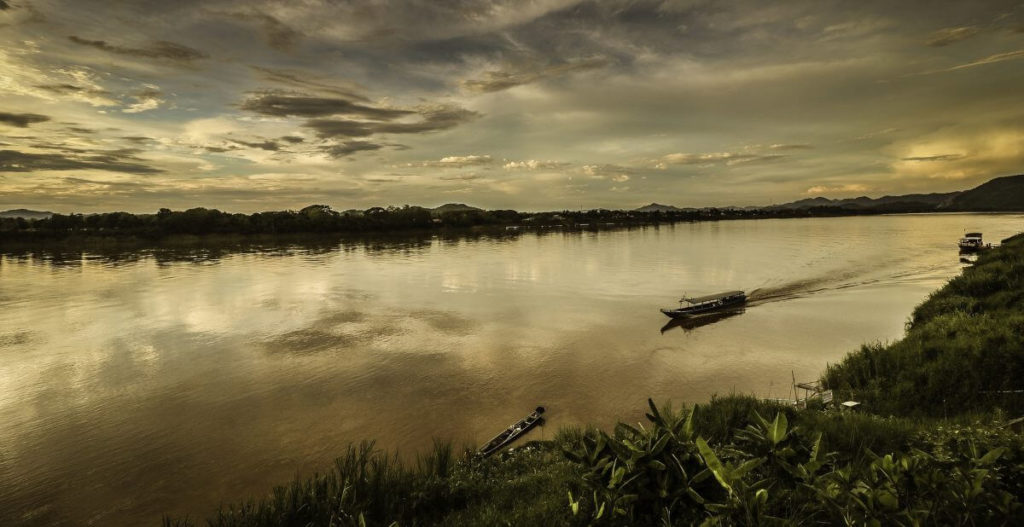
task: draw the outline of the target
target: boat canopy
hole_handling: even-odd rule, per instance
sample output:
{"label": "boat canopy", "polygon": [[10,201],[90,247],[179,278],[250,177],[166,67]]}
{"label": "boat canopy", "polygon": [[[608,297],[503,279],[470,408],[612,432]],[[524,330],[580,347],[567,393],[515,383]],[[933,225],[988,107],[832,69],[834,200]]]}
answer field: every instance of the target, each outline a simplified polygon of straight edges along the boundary
{"label": "boat canopy", "polygon": [[681,300],[692,304],[697,304],[736,296],[740,296],[746,294],[742,291],[731,291],[727,292],[699,297],[688,298],[684,298]]}
{"label": "boat canopy", "polygon": [[967,233],[965,234],[965,238],[982,238],[982,233],[976,232],[970,232],[972,233]]}

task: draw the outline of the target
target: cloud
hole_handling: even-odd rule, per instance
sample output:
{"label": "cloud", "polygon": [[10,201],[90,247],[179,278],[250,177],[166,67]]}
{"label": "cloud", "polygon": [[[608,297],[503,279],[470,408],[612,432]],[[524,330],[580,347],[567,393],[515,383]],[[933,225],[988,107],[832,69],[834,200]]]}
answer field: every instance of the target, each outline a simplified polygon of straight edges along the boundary
{"label": "cloud", "polygon": [[268,44],[277,49],[287,51],[292,49],[298,40],[302,37],[301,33],[278,19],[268,14],[254,11],[246,13],[231,13],[228,15],[238,20],[249,21],[253,21],[259,23]]}
{"label": "cloud", "polygon": [[334,119],[316,119],[307,121],[303,126],[313,129],[320,138],[353,137],[365,137],[377,134],[408,134],[429,132],[450,129],[474,119],[480,115],[476,112],[455,106],[430,106],[417,110],[421,120],[413,122],[374,122]]}
{"label": "cloud", "polygon": [[674,153],[663,156],[654,168],[665,169],[670,165],[698,165],[702,166],[721,165],[731,166],[741,164],[755,163],[776,161],[786,157],[782,154],[767,154],[740,152],[716,152],[712,153]]}
{"label": "cloud", "polygon": [[996,63],[1010,60],[1014,60],[1024,58],[1024,50],[1017,50],[1014,51],[996,54],[974,61],[949,68],[944,70],[940,70],[940,72],[946,72],[959,70],[984,65]]}
{"label": "cloud", "polygon": [[366,97],[359,94],[359,87],[348,82],[335,79],[331,83],[314,80],[315,75],[308,72],[276,69],[254,66],[250,67],[261,75],[264,80],[295,88],[301,88],[323,94],[330,94],[342,97],[349,100],[368,101]]}
{"label": "cloud", "polygon": [[509,170],[518,170],[559,169],[567,168],[571,164],[569,163],[556,161],[540,161],[530,159],[532,160],[518,161],[507,161],[503,166],[504,169]]}
{"label": "cloud", "polygon": [[785,151],[790,150],[809,150],[814,148],[814,146],[809,144],[771,144],[768,148],[772,150],[781,150]]}
{"label": "cloud", "polygon": [[161,92],[157,86],[153,85],[145,85],[144,89],[133,95],[136,102],[128,107],[121,110],[124,113],[140,113],[158,108],[162,101]]}
{"label": "cloud", "polygon": [[940,47],[945,46],[968,39],[978,34],[983,30],[976,26],[965,26],[963,27],[954,27],[946,28],[933,32],[926,41],[926,45],[934,47]]}
{"label": "cloud", "polygon": [[55,83],[53,84],[39,84],[34,87],[59,95],[77,95],[106,96],[110,94],[105,90],[94,87],[85,87],[69,83]]}
{"label": "cloud", "polygon": [[181,62],[188,62],[209,57],[206,53],[186,46],[166,41],[155,41],[142,48],[135,48],[110,44],[102,40],[90,40],[73,35],[67,38],[74,43],[95,48],[106,52],[128,56],[147,58],[162,59]]}
{"label": "cloud", "polygon": [[963,154],[941,154],[937,155],[919,156],[906,157],[900,158],[904,161],[925,162],[939,162],[959,160],[967,156]]}
{"label": "cloud", "polygon": [[635,170],[631,168],[613,164],[603,164],[599,165],[585,165],[581,167],[581,171],[588,176],[599,179],[610,178],[614,181],[627,181]]}
{"label": "cloud", "polygon": [[162,170],[136,162],[138,158],[134,157],[135,151],[126,150],[107,152],[99,152],[89,155],[39,154],[22,152],[11,150],[0,150],[0,171],[15,172],[30,172],[47,170],[58,171],[81,170],[99,170],[137,174],[152,174],[164,172]]}
{"label": "cloud", "polygon": [[326,154],[333,158],[339,158],[363,151],[372,151],[381,149],[383,145],[365,141],[345,141],[340,143],[326,146],[321,149]]}
{"label": "cloud", "polygon": [[376,120],[390,120],[415,113],[410,110],[387,108],[381,108],[358,104],[342,98],[322,97],[268,93],[264,93],[248,99],[240,105],[241,109],[264,115],[283,117],[289,116],[306,117],[321,117],[335,115],[351,115]]}
{"label": "cloud", "polygon": [[466,156],[447,156],[435,161],[424,161],[416,163],[408,163],[404,166],[411,167],[441,167],[460,168],[490,164],[494,161],[490,155],[468,155]]}
{"label": "cloud", "polygon": [[6,10],[10,9],[10,5],[4,0],[0,0],[0,10]]}
{"label": "cloud", "polygon": [[233,143],[251,148],[254,148],[269,151],[280,151],[280,146],[276,141],[268,140],[257,142],[249,142],[233,139],[228,140]]}
{"label": "cloud", "polygon": [[870,187],[860,184],[842,184],[844,185],[827,186],[823,185],[813,186],[804,191],[804,194],[809,195],[819,195],[829,193],[862,193],[870,191]]}
{"label": "cloud", "polygon": [[18,114],[12,113],[0,112],[0,123],[21,128],[25,128],[32,124],[49,121],[50,117],[43,115],[31,113],[24,113]]}
{"label": "cloud", "polygon": [[480,179],[480,176],[475,174],[455,174],[457,175],[442,176],[438,179],[446,181],[470,181]]}
{"label": "cloud", "polygon": [[609,58],[593,57],[560,64],[550,65],[532,70],[496,70],[484,72],[483,78],[466,80],[462,81],[461,86],[470,91],[484,93],[494,92],[574,72],[591,70],[601,68],[610,64]]}

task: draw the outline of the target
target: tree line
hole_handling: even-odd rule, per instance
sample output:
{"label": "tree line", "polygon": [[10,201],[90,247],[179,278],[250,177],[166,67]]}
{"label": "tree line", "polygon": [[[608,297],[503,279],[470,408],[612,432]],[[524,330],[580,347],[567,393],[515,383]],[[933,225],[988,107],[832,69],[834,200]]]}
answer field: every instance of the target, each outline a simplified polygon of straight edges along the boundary
{"label": "tree line", "polygon": [[374,207],[364,210],[335,211],[330,206],[317,204],[298,210],[258,212],[250,214],[234,213],[200,207],[179,211],[162,208],[155,214],[136,214],[125,212],[115,212],[91,214],[56,214],[46,219],[0,218],[0,233],[4,238],[22,240],[64,238],[82,235],[115,236],[131,236],[156,239],[176,235],[235,234],[353,233],[493,226],[549,227],[554,226],[582,228],[618,225],[644,225],[665,223],[757,218],[782,218],[840,216],[919,211],[883,208],[857,210],[839,207],[815,207],[803,209],[768,209],[710,208],[646,212],[600,209],[530,213],[511,210],[493,210],[467,209],[440,212],[417,206]]}

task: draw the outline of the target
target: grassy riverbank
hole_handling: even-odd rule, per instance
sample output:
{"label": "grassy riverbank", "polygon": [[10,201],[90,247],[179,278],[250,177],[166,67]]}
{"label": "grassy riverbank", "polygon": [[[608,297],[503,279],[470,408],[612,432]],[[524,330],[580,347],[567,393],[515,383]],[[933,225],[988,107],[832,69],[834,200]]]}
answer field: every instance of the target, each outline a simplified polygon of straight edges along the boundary
{"label": "grassy riverbank", "polygon": [[757,525],[797,523],[907,525],[922,524],[1011,525],[1024,514],[1024,438],[1006,422],[1022,413],[1019,379],[1024,378],[1024,237],[1018,236],[982,257],[916,309],[903,339],[890,344],[867,345],[826,370],[823,380],[841,397],[862,401],[863,413],[796,409],[745,397],[719,398],[695,407],[676,410],[652,406],[643,425],[621,424],[611,431],[566,429],[550,442],[528,444],[486,460],[454,452],[449,445],[438,445],[414,464],[405,463],[366,444],[350,448],[328,472],[301,479],[250,502],[226,506],[206,520],[166,519],[165,525],[592,525],[693,525]]}

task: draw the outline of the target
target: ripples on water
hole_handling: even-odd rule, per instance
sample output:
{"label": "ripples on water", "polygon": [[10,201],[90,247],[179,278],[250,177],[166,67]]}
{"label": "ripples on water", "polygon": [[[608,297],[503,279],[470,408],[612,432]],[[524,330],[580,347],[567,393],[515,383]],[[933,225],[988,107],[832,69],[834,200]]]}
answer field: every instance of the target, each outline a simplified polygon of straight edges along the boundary
{"label": "ripples on water", "polygon": [[[461,237],[385,237],[362,240],[319,239],[283,245],[273,243],[10,253],[0,261],[0,525],[155,524],[162,512],[204,514],[221,503],[266,492],[270,486],[327,465],[347,442],[368,438],[410,454],[437,437],[460,443],[482,442],[538,404],[547,406],[549,426],[530,433],[543,438],[562,425],[641,420],[645,398],[703,401],[714,393],[734,392],[781,396],[793,375],[807,381],[862,342],[898,338],[913,307],[960,269],[954,243],[965,229],[981,230],[994,241],[1024,229],[1020,215],[938,215],[697,223],[631,230]],[[743,288],[751,298],[744,310],[670,323],[657,309],[672,306],[682,294],[696,295]]]}

